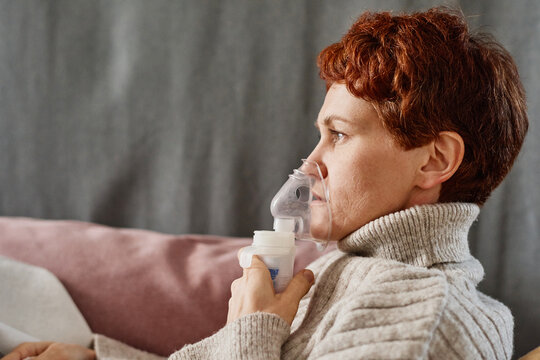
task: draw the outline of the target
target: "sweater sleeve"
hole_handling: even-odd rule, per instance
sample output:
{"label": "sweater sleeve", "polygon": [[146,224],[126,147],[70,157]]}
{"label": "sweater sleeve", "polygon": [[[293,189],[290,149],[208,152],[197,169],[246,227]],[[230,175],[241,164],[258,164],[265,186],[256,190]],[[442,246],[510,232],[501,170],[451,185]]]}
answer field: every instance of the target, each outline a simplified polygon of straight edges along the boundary
{"label": "sweater sleeve", "polygon": [[260,359],[279,359],[281,356],[281,347],[288,337],[290,333],[290,328],[289,324],[278,316],[273,314],[259,312],[244,316],[231,323],[230,323],[213,335],[194,344],[185,346],[180,350],[170,356],[168,360],[195,359],[251,359],[255,360]]}

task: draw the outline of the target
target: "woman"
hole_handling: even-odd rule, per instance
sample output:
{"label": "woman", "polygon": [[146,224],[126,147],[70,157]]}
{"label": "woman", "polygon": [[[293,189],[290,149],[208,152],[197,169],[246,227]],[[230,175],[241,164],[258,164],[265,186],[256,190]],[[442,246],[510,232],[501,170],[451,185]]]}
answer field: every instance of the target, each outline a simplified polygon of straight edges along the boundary
{"label": "woman", "polygon": [[[322,137],[308,159],[318,163],[329,188],[332,214],[332,239],[338,241],[339,250],[325,255],[295,277],[283,293],[275,295],[267,268],[256,257],[241,278],[233,282],[227,325],[212,336],[172,354],[169,359],[244,358],[248,359],[359,358],[511,358],[514,322],[508,307],[475,290],[483,275],[482,266],[468,252],[467,233],[481,206],[509,171],[522,145],[528,125],[524,93],[514,62],[506,51],[486,35],[471,35],[462,16],[443,9],[433,9],[426,12],[395,16],[388,13],[364,13],[341,40],[322,51],[318,60],[321,78],[327,82],[327,94],[316,123]],[[151,356],[97,335],[94,347],[98,358],[145,358]],[[18,357],[37,354],[47,359],[48,345],[27,344],[19,348]],[[85,357],[93,358],[94,354],[79,348],[69,348]],[[63,349],[63,345],[54,344],[51,349]]]}

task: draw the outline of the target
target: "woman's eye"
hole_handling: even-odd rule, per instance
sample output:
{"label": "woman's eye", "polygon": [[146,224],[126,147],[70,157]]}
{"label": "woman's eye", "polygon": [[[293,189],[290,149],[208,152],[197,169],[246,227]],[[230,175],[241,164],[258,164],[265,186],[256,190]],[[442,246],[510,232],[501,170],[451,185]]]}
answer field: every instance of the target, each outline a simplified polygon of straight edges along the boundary
{"label": "woman's eye", "polygon": [[330,130],[331,135],[334,142],[337,142],[343,140],[343,139],[345,136],[346,135],[338,131],[332,130]]}

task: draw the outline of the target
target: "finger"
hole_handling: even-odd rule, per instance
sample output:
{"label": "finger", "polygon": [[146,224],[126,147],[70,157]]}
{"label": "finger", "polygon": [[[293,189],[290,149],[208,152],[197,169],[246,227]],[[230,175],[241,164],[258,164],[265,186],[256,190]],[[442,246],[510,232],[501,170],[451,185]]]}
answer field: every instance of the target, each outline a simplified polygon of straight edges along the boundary
{"label": "finger", "polygon": [[265,263],[256,255],[252,255],[252,263],[250,267],[244,270],[244,274],[243,276],[247,283],[251,283],[255,282],[257,283],[266,282],[272,284],[272,278],[269,270]]}
{"label": "finger", "polygon": [[40,354],[46,350],[54,342],[29,342],[18,345],[11,353],[1,359],[2,360],[22,360],[26,358],[36,356]]}
{"label": "finger", "polygon": [[[240,248],[237,252],[237,258],[239,262],[240,260],[240,258],[242,253],[246,248],[247,247],[244,247]],[[252,255],[252,260],[255,256],[256,258],[256,255]]]}
{"label": "finger", "polygon": [[523,356],[524,357],[519,358],[519,360],[536,360],[540,359],[540,346],[539,346]]}
{"label": "finger", "polygon": [[26,358],[24,357],[22,357],[19,353],[13,352],[12,352],[7,355],[4,357],[0,359],[3,360],[22,360]]}
{"label": "finger", "polygon": [[257,255],[253,255],[252,258],[252,262],[250,268],[263,269],[268,269],[266,265]]}
{"label": "finger", "polygon": [[231,284],[231,295],[234,295],[237,291],[241,284],[241,278],[234,280]]}
{"label": "finger", "polygon": [[80,345],[72,344],[58,343],[54,343],[49,346],[37,359],[48,360],[68,359],[75,360],[95,360],[95,353],[94,351]]}
{"label": "finger", "polygon": [[254,269],[256,274],[258,272],[264,274],[263,276],[267,278],[266,274],[267,272],[269,277],[270,275],[269,271],[265,263],[256,255],[252,255],[252,257],[251,266],[248,268],[244,268],[243,271],[243,277],[247,277],[246,276],[248,272],[252,272],[252,274]]}
{"label": "finger", "polygon": [[245,270],[247,265],[251,266],[251,262],[253,258],[253,254],[251,257],[251,261],[246,262],[247,259],[244,258],[244,261],[242,261],[242,255],[246,247],[242,247],[244,248],[240,248],[237,252],[237,258],[243,270],[243,274],[245,275]]}
{"label": "finger", "polygon": [[228,302],[228,307],[227,320],[226,322],[227,324],[233,320],[233,315],[235,310],[233,307],[234,305],[232,297],[231,297]]}
{"label": "finger", "polygon": [[240,257],[242,252],[244,249],[244,247],[240,248],[237,252],[237,257],[238,261],[240,261]]}
{"label": "finger", "polygon": [[304,269],[295,275],[285,290],[281,295],[289,300],[287,301],[295,302],[297,305],[300,301],[307,293],[313,284],[314,282],[314,275],[312,271],[307,269]]}
{"label": "finger", "polygon": [[252,294],[261,290],[270,288],[273,293],[274,291],[272,277],[269,270],[263,261],[257,256],[253,254],[252,259],[251,267],[243,269],[243,276],[239,279],[239,286],[235,287],[234,290],[240,290],[239,293],[246,291]]}

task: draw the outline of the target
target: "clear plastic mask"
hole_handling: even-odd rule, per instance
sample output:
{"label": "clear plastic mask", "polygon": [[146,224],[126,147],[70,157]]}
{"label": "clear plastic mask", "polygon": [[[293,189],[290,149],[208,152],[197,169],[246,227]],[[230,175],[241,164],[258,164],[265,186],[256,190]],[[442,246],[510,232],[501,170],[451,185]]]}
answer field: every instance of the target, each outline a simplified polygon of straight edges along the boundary
{"label": "clear plastic mask", "polygon": [[271,203],[271,212],[274,218],[274,231],[295,232],[295,238],[299,240],[312,240],[317,242],[319,249],[324,249],[331,237],[331,213],[329,201],[329,193],[320,168],[316,162],[303,159],[303,163],[300,168],[293,170],[288,179],[274,197]]}

